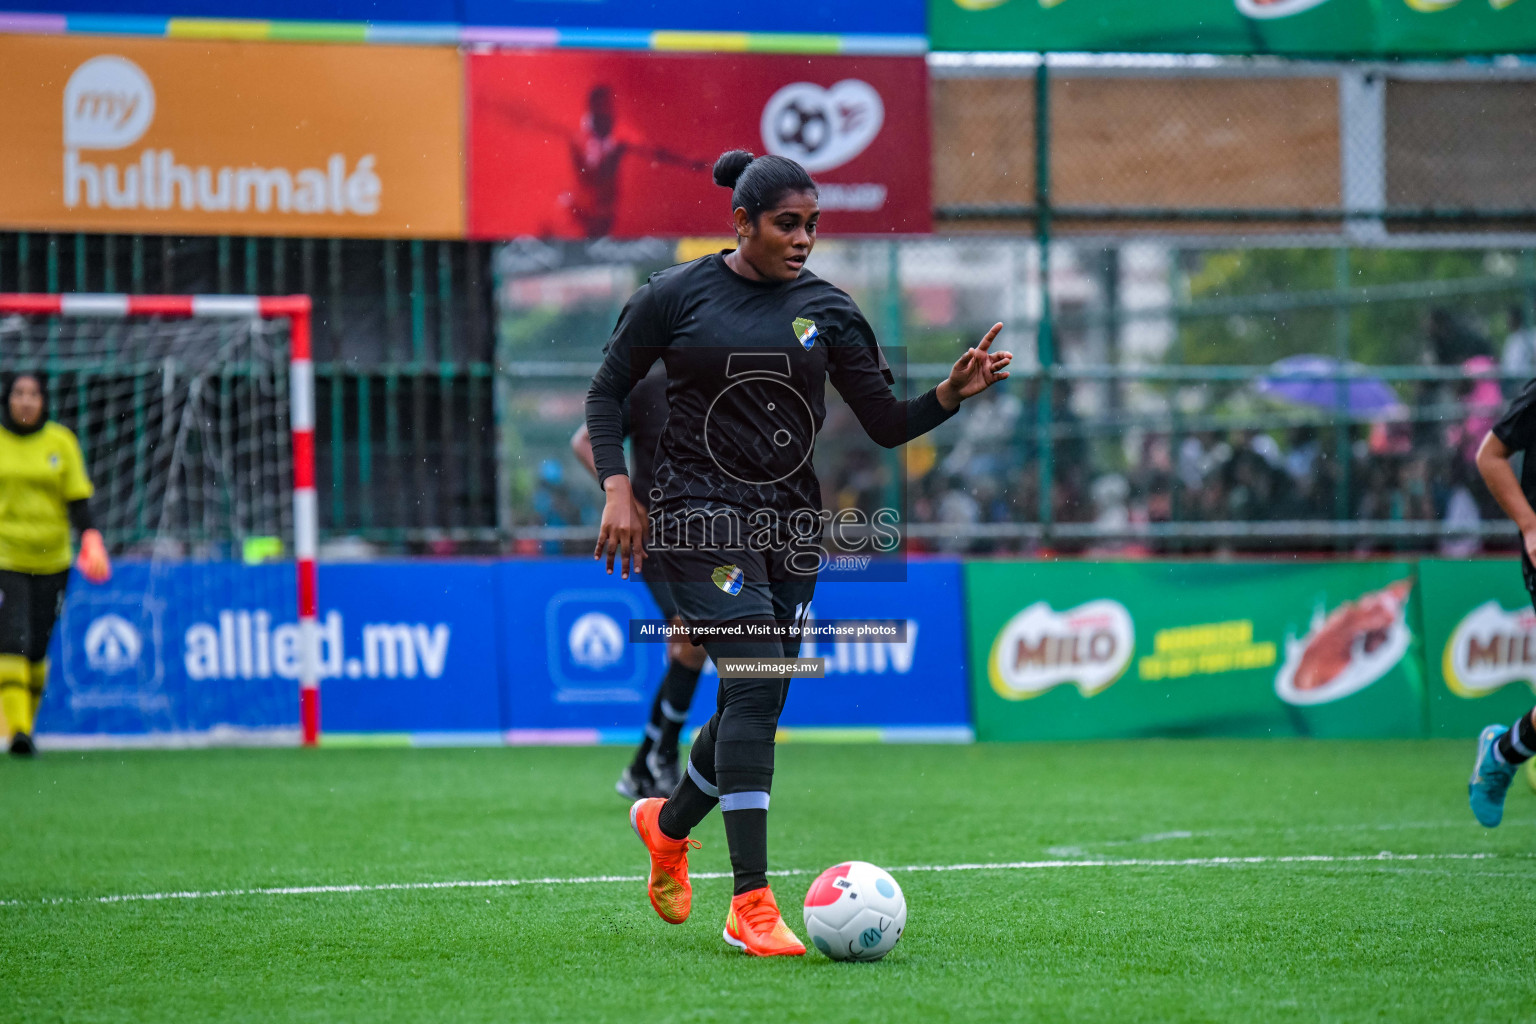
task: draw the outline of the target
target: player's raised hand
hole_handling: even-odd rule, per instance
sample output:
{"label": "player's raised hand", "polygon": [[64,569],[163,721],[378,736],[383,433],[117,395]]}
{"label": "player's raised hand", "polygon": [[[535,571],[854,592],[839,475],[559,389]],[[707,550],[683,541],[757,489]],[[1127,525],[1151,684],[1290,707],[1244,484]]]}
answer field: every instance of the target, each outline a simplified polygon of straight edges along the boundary
{"label": "player's raised hand", "polygon": [[632,566],[635,571],[641,570],[644,557],[643,542],[647,521],[641,506],[633,496],[627,477],[615,476],[605,482],[606,501],[594,558],[605,560],[607,573],[611,575],[613,571],[615,554],[619,556],[621,577],[627,580]]}
{"label": "player's raised hand", "polygon": [[[998,381],[1007,378],[1009,374],[1006,369],[1013,357],[1011,352],[991,352],[990,347],[1004,325],[998,322],[987,333],[978,345],[970,349],[955,363],[945,384],[953,400],[957,403],[982,392]],[[945,396],[940,394],[941,402]]]}

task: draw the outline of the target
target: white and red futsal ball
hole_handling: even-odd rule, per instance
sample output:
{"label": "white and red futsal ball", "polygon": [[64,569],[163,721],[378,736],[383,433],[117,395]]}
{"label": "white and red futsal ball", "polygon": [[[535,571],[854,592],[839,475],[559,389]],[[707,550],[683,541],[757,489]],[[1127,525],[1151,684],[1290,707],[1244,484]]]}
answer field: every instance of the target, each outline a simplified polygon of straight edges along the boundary
{"label": "white and red futsal ball", "polygon": [[832,960],[875,961],[883,957],[896,945],[906,925],[907,907],[902,890],[889,873],[868,862],[850,861],[828,868],[812,883],[804,902],[804,923],[810,942]]}

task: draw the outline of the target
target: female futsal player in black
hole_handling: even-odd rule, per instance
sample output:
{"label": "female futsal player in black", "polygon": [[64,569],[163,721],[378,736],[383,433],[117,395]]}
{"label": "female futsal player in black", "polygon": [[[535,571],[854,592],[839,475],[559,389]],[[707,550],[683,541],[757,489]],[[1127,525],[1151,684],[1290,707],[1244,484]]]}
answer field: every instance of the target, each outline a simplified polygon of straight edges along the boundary
{"label": "female futsal player in black", "polygon": [[[738,248],[658,272],[629,299],[586,399],[588,433],[606,501],[596,554],[612,570],[616,553],[624,577],[647,556],[641,545],[648,524],[639,520],[622,449],[622,400],[658,358],[666,362],[668,415],[648,500],[653,545],[644,572],[662,572],[684,621],[719,666],[722,658],[795,658],[800,641],[773,635],[762,639],[714,638],[694,627],[801,621],[813,594],[820,555],[821,495],[809,455],[824,417],[824,384],[829,378],[870,436],[886,448],[900,445],[946,421],[962,403],[1004,377],[1012,354],[989,352],[1001,323],[956,362],[947,380],[914,400],[897,400],[871,328],[849,296],[803,268],[815,242],[819,214],[817,186],[801,166],[785,158],[731,151],[714,164],[715,183],[732,189],[732,213]],[[732,677],[722,670],[716,713],[698,734],[685,773],[670,798],[637,801],[630,822],[650,853],[649,897],[656,912],[671,924],[686,920],[692,903],[687,868],[690,832],[718,802],[722,812],[736,887],[723,937],[753,955],[801,955],[806,950],[783,921],[767,881],[767,821],[777,723],[788,689],[783,677]]]}

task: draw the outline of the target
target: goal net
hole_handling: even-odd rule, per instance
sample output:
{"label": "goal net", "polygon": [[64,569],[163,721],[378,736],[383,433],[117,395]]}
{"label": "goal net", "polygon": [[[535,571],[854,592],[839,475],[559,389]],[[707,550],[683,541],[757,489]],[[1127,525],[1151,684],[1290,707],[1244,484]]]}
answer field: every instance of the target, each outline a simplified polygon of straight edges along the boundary
{"label": "goal net", "polygon": [[[112,580],[98,587],[73,577],[51,647],[50,685],[37,723],[42,746],[313,742],[317,725],[313,614],[313,525],[307,299],[0,295],[0,367],[41,377],[52,419],[75,431],[95,488],[91,511],[115,564]],[[296,564],[307,565],[310,607],[303,610]],[[296,479],[308,494],[296,502]]]}

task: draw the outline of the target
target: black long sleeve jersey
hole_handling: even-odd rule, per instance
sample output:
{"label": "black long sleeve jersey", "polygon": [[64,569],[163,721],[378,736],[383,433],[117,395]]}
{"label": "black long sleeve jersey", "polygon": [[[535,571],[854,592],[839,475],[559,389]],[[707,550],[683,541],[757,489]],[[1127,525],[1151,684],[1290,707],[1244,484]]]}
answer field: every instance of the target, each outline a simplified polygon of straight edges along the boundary
{"label": "black long sleeve jersey", "polygon": [[666,393],[667,379],[663,365],[659,364],[633,387],[624,403],[622,432],[631,442],[630,477],[634,494],[643,502],[648,503],[648,494],[652,486],[660,438],[667,419]]}
{"label": "black long sleeve jersey", "polygon": [[871,438],[888,449],[907,442],[949,419],[933,389],[914,399],[898,400],[890,390],[894,380],[865,318],[847,294],[807,270],[792,282],[754,282],[733,272],[719,253],[654,274],[626,303],[585,402],[588,428],[600,482],[626,472],[622,447],[622,400],[659,357],[666,365],[668,418],[660,441],[650,494],[638,495],[651,508],[686,498],[750,509],[821,513],[821,496],[810,455],[825,416],[824,385],[829,378]]}

